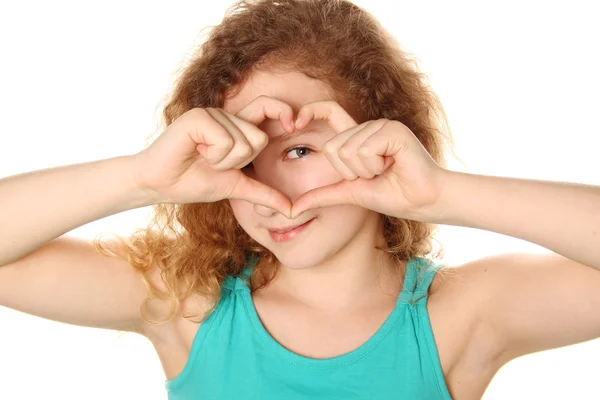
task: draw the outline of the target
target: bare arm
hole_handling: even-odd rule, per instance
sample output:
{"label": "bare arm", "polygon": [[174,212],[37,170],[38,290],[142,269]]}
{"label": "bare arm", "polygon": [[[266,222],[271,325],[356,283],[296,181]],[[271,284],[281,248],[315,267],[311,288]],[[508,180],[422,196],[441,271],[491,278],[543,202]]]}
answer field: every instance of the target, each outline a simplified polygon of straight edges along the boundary
{"label": "bare arm", "polygon": [[42,317],[72,324],[142,332],[144,326],[138,309],[148,293],[141,276],[126,261],[102,255],[93,248],[92,244],[63,234],[89,222],[130,209],[152,204],[158,199],[138,187],[133,166],[134,158],[126,156],[32,172],[4,178],[0,182],[0,305]]}
{"label": "bare arm", "polygon": [[136,182],[133,156],[124,156],[109,159],[30,172],[0,179],[0,266],[16,261],[57,237],[78,227],[102,218],[128,210],[156,203],[150,192],[142,190]]}
{"label": "bare arm", "polygon": [[0,268],[0,305],[30,314],[57,321],[77,325],[136,332],[144,335],[147,327],[140,314],[140,306],[147,295],[147,291],[140,274],[124,260],[102,255],[86,240],[63,235],[17,261]]}
{"label": "bare arm", "polygon": [[558,182],[471,174],[453,171],[446,173],[446,184],[442,198],[435,207],[438,211],[425,218],[428,222],[462,226],[490,231],[518,238],[544,247],[567,258],[600,271],[600,186],[563,182]]}

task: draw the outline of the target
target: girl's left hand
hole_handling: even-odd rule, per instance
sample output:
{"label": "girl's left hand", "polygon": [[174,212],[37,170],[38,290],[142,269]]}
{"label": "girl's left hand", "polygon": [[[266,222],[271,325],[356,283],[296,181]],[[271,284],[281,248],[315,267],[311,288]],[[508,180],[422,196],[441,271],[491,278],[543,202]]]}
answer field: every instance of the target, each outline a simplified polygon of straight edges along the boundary
{"label": "girl's left hand", "polygon": [[361,206],[393,217],[424,221],[430,217],[432,211],[440,200],[444,185],[446,174],[450,172],[437,164],[409,128],[399,121],[384,119],[374,120],[358,125],[348,113],[336,101],[321,101],[305,105],[299,110],[296,120],[296,129],[301,129],[313,120],[327,120],[337,135],[324,144],[322,151],[336,170],[345,178],[337,183],[310,190],[302,195],[293,203],[291,219],[309,209],[340,204],[349,204]]}

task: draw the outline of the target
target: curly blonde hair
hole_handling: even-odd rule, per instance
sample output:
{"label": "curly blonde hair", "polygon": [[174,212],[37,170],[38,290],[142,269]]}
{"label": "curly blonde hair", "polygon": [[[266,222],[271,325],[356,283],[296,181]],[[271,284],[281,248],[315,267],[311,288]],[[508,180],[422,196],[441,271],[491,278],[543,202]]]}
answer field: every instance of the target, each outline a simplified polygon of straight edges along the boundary
{"label": "curly blonde hair", "polygon": [[[347,0],[251,0],[237,2],[227,10],[222,23],[209,29],[209,33],[180,71],[162,112],[164,128],[188,110],[198,107],[222,108],[225,99],[235,95],[254,69],[289,68],[325,82],[334,90],[336,100],[359,122],[383,118],[400,121],[411,130],[437,163],[445,169],[444,144],[452,150],[454,145],[444,110],[438,98],[425,82],[426,76],[419,71],[416,60],[409,56],[372,15]],[[221,295],[221,285],[228,275],[238,275],[245,267],[250,256],[257,258],[250,281],[252,291],[266,284],[274,277],[278,262],[271,252],[248,235],[237,222],[228,200],[213,203],[171,204],[157,204],[153,206],[153,217],[147,227],[135,231],[127,237],[116,236],[120,240],[103,243],[100,235],[93,240],[97,250],[106,255],[125,257],[131,266],[141,272],[153,297],[146,298],[140,308],[142,317],[149,323],[164,323],[174,318],[182,300],[193,292],[210,300],[200,322],[213,311]],[[383,215],[387,247],[379,249],[388,253],[398,264],[413,257],[440,257],[441,250],[432,255],[434,235],[438,225]],[[171,311],[165,319],[156,322],[147,318],[144,305],[152,298],[171,302]],[[162,291],[151,284],[149,275],[153,268],[158,268],[167,291]],[[200,313],[183,317],[198,317]]]}

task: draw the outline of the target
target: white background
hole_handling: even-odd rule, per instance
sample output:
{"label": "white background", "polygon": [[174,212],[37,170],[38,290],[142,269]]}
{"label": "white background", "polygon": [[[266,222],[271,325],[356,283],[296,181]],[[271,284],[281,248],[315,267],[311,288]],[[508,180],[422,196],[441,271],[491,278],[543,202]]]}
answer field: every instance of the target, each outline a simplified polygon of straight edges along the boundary
{"label": "white background", "polygon": [[[399,40],[404,48],[416,56],[446,108],[457,143],[457,151],[471,173],[576,182],[600,185],[598,109],[600,88],[598,40],[600,31],[594,2],[505,1],[494,5],[477,2],[387,1],[355,1],[373,13]],[[136,153],[143,147],[143,137],[156,129],[162,97],[168,92],[175,72],[205,25],[218,24],[231,1],[110,2],[25,1],[0,3],[0,177],[45,168]],[[31,399],[45,397],[67,399],[166,399],[162,368],[151,344],[138,335],[59,324],[0,307],[0,399]],[[507,364],[494,378],[483,399],[600,399],[600,387],[596,385],[600,352],[597,340],[582,344],[527,356]],[[546,249],[512,238],[480,230],[443,226],[440,235],[449,263],[459,263],[494,253],[514,251],[542,252]],[[108,217],[77,229],[68,234],[91,238],[103,230],[124,234],[146,222],[147,207]],[[450,168],[466,170],[458,164]]]}

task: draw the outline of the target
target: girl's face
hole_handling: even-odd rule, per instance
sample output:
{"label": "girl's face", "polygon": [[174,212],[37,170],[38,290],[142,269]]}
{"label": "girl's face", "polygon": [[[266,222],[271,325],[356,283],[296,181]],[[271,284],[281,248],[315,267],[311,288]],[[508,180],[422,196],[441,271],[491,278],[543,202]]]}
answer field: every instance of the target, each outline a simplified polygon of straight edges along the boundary
{"label": "girl's face", "polygon": [[[234,214],[241,227],[256,241],[271,251],[286,268],[299,269],[324,264],[341,252],[348,256],[357,251],[366,251],[365,246],[374,247],[376,235],[381,225],[381,216],[377,213],[357,206],[341,205],[308,210],[294,220],[290,220],[278,211],[242,200],[229,199]],[[267,120],[258,126],[269,136],[269,145],[253,160],[253,167],[243,170],[251,177],[276,189],[294,201],[309,190],[338,182],[343,179],[321,152],[323,145],[336,134],[326,121],[313,121],[301,131],[297,131],[284,140],[281,135],[285,132],[279,120]],[[302,105],[316,101],[333,100],[328,85],[297,72],[276,73],[256,71],[236,96],[225,101],[224,109],[233,115],[258,96],[263,95],[277,99],[291,105],[295,116]],[[312,219],[306,227],[291,239],[281,241],[281,235],[272,235],[269,230],[302,224]]]}

